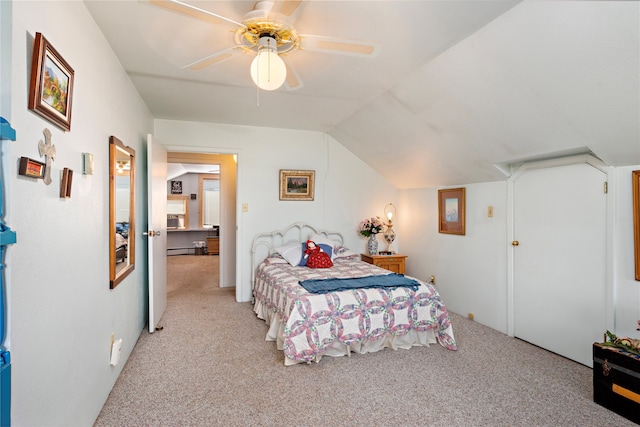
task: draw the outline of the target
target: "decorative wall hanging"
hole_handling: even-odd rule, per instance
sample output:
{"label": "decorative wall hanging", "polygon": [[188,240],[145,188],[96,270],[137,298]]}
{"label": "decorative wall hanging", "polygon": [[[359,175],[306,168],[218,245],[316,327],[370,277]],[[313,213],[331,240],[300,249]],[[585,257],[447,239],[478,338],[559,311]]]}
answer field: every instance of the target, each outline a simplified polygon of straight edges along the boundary
{"label": "decorative wall hanging", "polygon": [[299,200],[310,201],[314,200],[314,186],[315,170],[280,170],[280,200]]}
{"label": "decorative wall hanging", "polygon": [[634,235],[634,248],[635,270],[635,280],[640,281],[640,170],[632,171],[632,189],[633,197],[632,195],[633,211]]}
{"label": "decorative wall hanging", "polygon": [[67,169],[69,168],[64,168],[62,172],[61,182],[60,197],[63,198],[71,198],[71,188],[72,184],[73,170]]}
{"label": "decorative wall hanging", "polygon": [[20,160],[18,173],[21,175],[30,177],[35,178],[44,178],[45,172],[45,164],[41,162],[25,157],[21,157]]}
{"label": "decorative wall hanging", "polygon": [[439,233],[452,234],[465,235],[465,188],[455,188],[451,189],[438,190]]}
{"label": "decorative wall hanging", "polygon": [[46,128],[42,131],[45,136],[45,143],[41,139],[38,145],[40,157],[41,156],[45,157],[45,161],[46,165],[45,170],[44,182],[47,186],[52,182],[50,170],[51,170],[51,161],[55,159],[56,149],[54,145],[52,145],[51,138],[51,132]]}
{"label": "decorative wall hanging", "polygon": [[64,130],[70,130],[74,71],[41,33],[36,33],[32,59],[32,64],[28,108],[32,110]]}
{"label": "decorative wall hanging", "polygon": [[182,181],[171,181],[171,194],[182,194]]}

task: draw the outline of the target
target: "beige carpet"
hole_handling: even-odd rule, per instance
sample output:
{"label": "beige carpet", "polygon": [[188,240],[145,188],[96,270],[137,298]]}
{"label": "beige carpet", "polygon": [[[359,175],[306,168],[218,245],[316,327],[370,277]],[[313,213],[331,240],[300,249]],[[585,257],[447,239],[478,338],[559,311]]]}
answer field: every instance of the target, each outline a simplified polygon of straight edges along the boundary
{"label": "beige carpet", "polygon": [[276,350],[274,343],[263,341],[268,327],[253,314],[251,303],[235,303],[235,289],[218,289],[217,256],[169,256],[168,307],[161,321],[164,329],[151,335],[144,331],[94,426],[500,426],[571,426],[636,425],[592,402],[592,373],[591,369],[495,331],[455,314],[451,315],[459,350],[454,352],[436,345],[408,350],[385,350],[377,353],[336,358],[326,357],[317,364],[284,367],[282,353]]}

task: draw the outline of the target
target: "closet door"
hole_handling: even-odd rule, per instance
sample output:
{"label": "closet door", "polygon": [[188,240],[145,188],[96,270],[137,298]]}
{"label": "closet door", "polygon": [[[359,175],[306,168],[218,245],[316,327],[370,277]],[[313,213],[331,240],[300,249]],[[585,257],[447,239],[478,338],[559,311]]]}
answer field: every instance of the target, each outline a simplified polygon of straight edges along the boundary
{"label": "closet door", "polygon": [[593,342],[600,341],[606,328],[606,214],[605,173],[586,163],[527,170],[513,181],[514,225],[513,259],[514,263],[513,302],[514,336],[586,365],[592,366],[591,350]]}

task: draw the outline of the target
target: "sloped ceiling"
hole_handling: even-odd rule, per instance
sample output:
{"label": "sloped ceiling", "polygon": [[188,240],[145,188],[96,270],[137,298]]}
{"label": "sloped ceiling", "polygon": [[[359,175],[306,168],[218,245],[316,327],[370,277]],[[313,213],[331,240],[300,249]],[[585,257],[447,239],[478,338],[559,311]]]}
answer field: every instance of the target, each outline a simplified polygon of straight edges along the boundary
{"label": "sloped ceiling", "polygon": [[[426,185],[446,185],[505,179],[494,165],[580,152],[592,152],[606,163],[614,166],[638,164],[640,160],[638,29],[640,24],[637,3],[573,2],[526,2],[520,4],[468,38],[417,69],[411,76],[329,132],[367,162],[384,173],[399,187],[420,187]],[[387,148],[382,144],[381,137],[387,139]]]}
{"label": "sloped ceiling", "polygon": [[[507,0],[457,1],[303,1],[293,22],[298,32],[369,41],[380,44],[382,53],[372,59],[305,51],[289,53],[284,59],[295,68],[305,86],[295,91],[258,92],[249,77],[250,54],[240,55],[197,72],[181,67],[207,55],[233,46],[233,24],[212,24],[152,6],[145,1],[103,1],[85,0],[85,4],[156,118],[325,131],[400,188],[418,188],[501,180],[508,178],[497,166],[566,154],[591,152],[611,166],[640,165],[640,5],[634,1],[517,1]],[[236,20],[252,9],[254,1],[189,1],[199,7]]]}

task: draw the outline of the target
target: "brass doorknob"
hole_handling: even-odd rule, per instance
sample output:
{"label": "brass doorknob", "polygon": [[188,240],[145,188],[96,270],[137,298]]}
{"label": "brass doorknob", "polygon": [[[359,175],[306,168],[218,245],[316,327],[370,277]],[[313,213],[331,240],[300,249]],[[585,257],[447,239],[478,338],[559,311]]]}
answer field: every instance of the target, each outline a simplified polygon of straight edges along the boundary
{"label": "brass doorknob", "polygon": [[517,246],[519,245],[519,241],[515,240],[512,242],[512,246]]}

